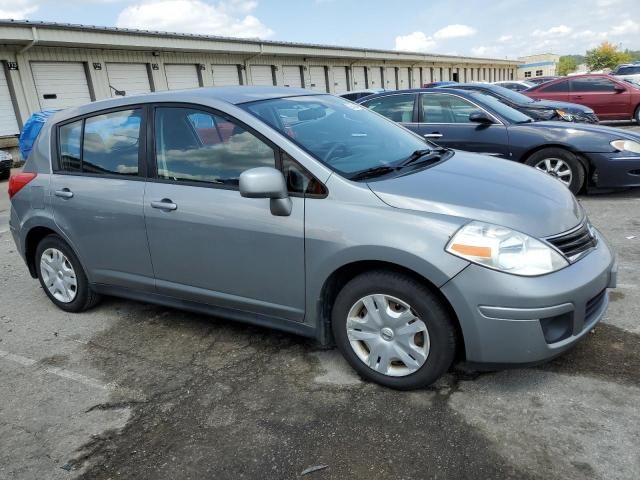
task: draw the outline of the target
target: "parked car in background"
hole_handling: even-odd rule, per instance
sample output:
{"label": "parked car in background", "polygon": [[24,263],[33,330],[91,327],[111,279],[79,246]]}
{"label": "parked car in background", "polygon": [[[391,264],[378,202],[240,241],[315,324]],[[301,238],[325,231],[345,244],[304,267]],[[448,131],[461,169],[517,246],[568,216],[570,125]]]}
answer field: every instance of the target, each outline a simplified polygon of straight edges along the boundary
{"label": "parked car in background", "polygon": [[443,146],[508,159],[527,164],[552,176],[576,193],[587,187],[617,187],[640,186],[640,134],[625,130],[586,124],[551,121],[534,122],[531,118],[499,101],[494,97],[482,92],[439,88],[388,92],[363,99],[360,103],[422,136]]}
{"label": "parked car in background", "polygon": [[625,120],[634,119],[640,123],[640,87],[629,82],[623,81],[606,74],[587,74],[561,78],[535,87],[526,91],[525,95],[533,99],[576,102],[592,108],[601,120]]}
{"label": "parked car in background", "polygon": [[544,76],[540,77],[535,77],[527,78],[526,81],[537,85],[542,84],[562,77],[556,76]]}
{"label": "parked car in background", "polygon": [[510,81],[501,81],[493,82],[494,85],[498,85],[513,91],[520,92],[528,89],[534,86],[535,84],[530,82],[524,81],[516,81],[512,80]]}
{"label": "parked car in background", "polygon": [[529,116],[535,120],[561,120],[569,122],[588,123],[598,123],[598,117],[591,108],[582,105],[565,102],[541,100],[535,100],[521,93],[510,90],[499,85],[484,83],[467,83],[454,86],[445,86],[441,88],[452,88],[477,91],[487,94],[496,98],[505,104]]}
{"label": "parked car in background", "polygon": [[442,86],[453,85],[457,85],[458,83],[459,82],[451,81],[434,81],[436,82],[432,82],[424,84],[423,83],[423,88],[430,88]]}
{"label": "parked car in background", "polygon": [[5,180],[9,178],[11,169],[13,165],[13,156],[4,150],[0,150],[0,180]]}
{"label": "parked car in background", "polygon": [[353,101],[359,100],[359,99],[376,93],[380,93],[385,91],[385,89],[365,89],[361,90],[353,91],[348,91],[340,94],[337,96]]}
{"label": "parked car in background", "polygon": [[98,303],[100,294],[113,295],[216,315],[317,338],[324,345],[335,344],[361,376],[392,388],[409,389],[427,386],[447,371],[458,354],[469,362],[523,364],[554,358],[585,336],[604,315],[608,305],[608,289],[616,284],[616,262],[604,238],[590,223],[583,208],[563,185],[531,168],[502,160],[441,148],[361,106],[335,96],[294,88],[272,87],[225,88],[221,87],[107,100],[59,112],[45,124],[22,172],[12,177],[9,190],[11,201],[10,229],[19,252],[51,301],[62,310],[78,313]]}
{"label": "parked car in background", "polygon": [[636,84],[640,84],[640,61],[635,63],[627,64],[623,64],[616,67],[610,74],[611,75],[620,80],[629,80]]}

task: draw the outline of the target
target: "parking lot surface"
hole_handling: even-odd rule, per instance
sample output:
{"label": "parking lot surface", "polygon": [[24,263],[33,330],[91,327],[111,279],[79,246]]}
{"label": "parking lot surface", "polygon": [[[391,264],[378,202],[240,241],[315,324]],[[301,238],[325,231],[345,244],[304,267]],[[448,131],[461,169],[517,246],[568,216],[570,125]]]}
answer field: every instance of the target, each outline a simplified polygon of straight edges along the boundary
{"label": "parking lot surface", "polygon": [[458,365],[432,388],[402,393],[361,381],[334,350],[320,350],[313,341],[283,333],[146,304],[107,298],[96,309],[80,315],[57,310],[27,271],[13,244],[7,225],[9,205],[4,181],[0,190],[0,479],[176,479],[299,478],[306,469],[318,467],[302,478],[318,479],[525,478],[564,479],[601,478],[640,479],[640,189],[580,197],[594,224],[603,232],[619,255],[619,286],[611,295],[610,308],[603,322],[571,352],[541,367],[477,374]]}

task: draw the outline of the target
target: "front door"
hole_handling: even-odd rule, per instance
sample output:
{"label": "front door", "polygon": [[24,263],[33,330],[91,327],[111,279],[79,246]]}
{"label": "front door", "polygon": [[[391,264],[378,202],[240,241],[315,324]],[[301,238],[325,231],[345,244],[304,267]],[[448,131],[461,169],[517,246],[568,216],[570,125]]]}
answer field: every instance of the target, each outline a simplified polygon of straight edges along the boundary
{"label": "front door", "polygon": [[507,130],[505,126],[497,121],[492,124],[477,123],[469,121],[469,115],[482,109],[464,98],[448,93],[425,93],[420,95],[419,110],[419,123],[407,126],[417,133],[440,145],[451,148],[506,158],[509,158],[509,147]]}
{"label": "front door", "polygon": [[238,188],[239,175],[244,170],[255,167],[276,165],[274,148],[239,124],[223,115],[191,108],[157,106],[154,111],[155,152],[154,156],[155,178],[147,184],[144,208],[150,247],[158,292],[178,298],[299,321],[304,318],[304,198],[292,198],[294,209],[289,217],[271,215],[268,199],[241,198]]}
{"label": "front door", "polygon": [[140,145],[145,145],[141,109],[128,109],[90,116],[58,126],[59,151],[51,181],[53,213],[56,223],[71,243],[92,282],[154,292],[154,280],[148,248],[143,209],[145,181],[139,169]]}
{"label": "front door", "polygon": [[[570,101],[573,103],[583,104],[592,108],[601,119],[627,118],[631,118],[631,95],[629,91],[626,87],[618,87],[618,84],[611,80],[603,77],[578,77],[570,80]],[[615,90],[619,88],[624,90]]]}

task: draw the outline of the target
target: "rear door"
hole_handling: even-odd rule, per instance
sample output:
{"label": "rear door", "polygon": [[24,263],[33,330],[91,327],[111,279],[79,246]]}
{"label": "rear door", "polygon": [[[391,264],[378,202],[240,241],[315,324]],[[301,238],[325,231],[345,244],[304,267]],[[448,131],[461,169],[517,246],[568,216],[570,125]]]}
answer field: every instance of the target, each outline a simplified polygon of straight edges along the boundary
{"label": "rear door", "polygon": [[[418,104],[418,123],[410,128],[429,140],[446,147],[475,152],[498,157],[509,158],[509,147],[507,129],[499,120],[479,106],[468,100],[454,94],[444,93],[423,93]],[[494,124],[482,124],[469,121],[469,114],[478,111],[483,111],[496,120]]]}
{"label": "rear door", "polygon": [[69,240],[80,258],[91,282],[154,292],[154,283],[142,207],[145,188],[145,180],[142,171],[145,141],[144,112],[141,107],[128,107],[120,110],[114,110],[67,122],[57,127],[58,151],[51,180],[53,212],[56,223]]}
{"label": "rear door", "polygon": [[[600,119],[618,119],[631,118],[632,114],[631,101],[631,94],[628,88],[609,79],[602,77],[578,77],[570,80],[570,102],[581,104],[591,107]],[[621,91],[615,90],[618,85]]]}

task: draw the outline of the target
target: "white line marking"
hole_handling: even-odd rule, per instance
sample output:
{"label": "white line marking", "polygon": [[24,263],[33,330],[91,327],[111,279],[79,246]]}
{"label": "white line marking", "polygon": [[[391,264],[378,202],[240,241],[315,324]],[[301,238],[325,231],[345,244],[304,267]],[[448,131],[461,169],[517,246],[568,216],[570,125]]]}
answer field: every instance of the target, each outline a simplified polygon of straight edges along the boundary
{"label": "white line marking", "polygon": [[[60,377],[81,383],[85,385],[104,390],[111,390],[117,387],[113,384],[105,384],[93,378],[65,369],[57,367],[45,367],[42,370]],[[38,363],[36,360],[26,357],[1,350],[0,351],[0,358],[28,367]]]}
{"label": "white line marking", "polygon": [[634,284],[627,284],[621,283],[617,285],[617,288],[630,289],[634,289],[638,288],[638,286]]}

